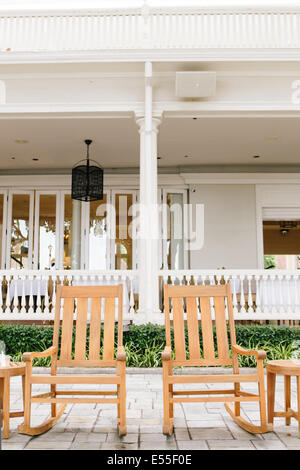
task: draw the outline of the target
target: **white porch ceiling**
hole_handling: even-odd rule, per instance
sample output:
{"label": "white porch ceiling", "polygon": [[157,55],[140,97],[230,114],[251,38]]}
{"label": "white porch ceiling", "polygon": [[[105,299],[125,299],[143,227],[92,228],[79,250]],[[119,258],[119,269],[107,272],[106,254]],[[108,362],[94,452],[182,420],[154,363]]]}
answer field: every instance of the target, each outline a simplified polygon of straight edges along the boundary
{"label": "white porch ceiling", "polygon": [[[158,163],[160,167],[193,166],[213,166],[218,167],[226,165],[249,166],[300,165],[300,143],[299,120],[295,118],[200,118],[196,120],[191,118],[164,118],[160,127],[158,153],[161,158]],[[59,119],[1,119],[0,124],[1,145],[0,150],[0,170],[26,170],[71,169],[76,162],[85,156],[84,138],[93,138],[91,157],[98,161],[104,168],[137,168],[139,164],[139,136],[137,126],[133,118],[81,118],[75,119],[67,118]],[[28,143],[16,143],[21,140]],[[252,158],[257,154],[261,158]],[[37,157],[39,161],[32,161]]]}
{"label": "white porch ceiling", "polygon": [[[138,167],[139,145],[139,136],[137,126],[134,120],[126,118],[114,119],[65,119],[33,119],[1,120],[0,125],[2,143],[0,151],[0,169],[64,169],[71,168],[78,161],[84,158],[86,154],[85,139],[92,139],[93,143],[90,149],[90,158],[95,159],[104,167]],[[16,140],[25,140],[29,143],[16,143]],[[39,161],[32,161],[34,157],[38,157]]]}
{"label": "white porch ceiling", "polygon": [[[300,164],[300,145],[299,122],[297,118],[256,118],[210,118],[168,119],[164,120],[160,128],[161,136],[159,152],[162,157],[161,163],[168,165],[293,165]],[[261,158],[253,158],[256,154]]]}

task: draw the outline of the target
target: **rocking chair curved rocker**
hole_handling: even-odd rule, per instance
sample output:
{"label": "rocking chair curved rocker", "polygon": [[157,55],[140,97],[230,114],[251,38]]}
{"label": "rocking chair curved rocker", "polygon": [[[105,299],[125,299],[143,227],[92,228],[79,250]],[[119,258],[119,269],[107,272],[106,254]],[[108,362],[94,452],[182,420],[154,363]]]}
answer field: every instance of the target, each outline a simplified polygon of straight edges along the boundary
{"label": "rocking chair curved rocker", "polygon": [[[265,351],[247,350],[237,345],[236,339],[230,283],[224,285],[210,286],[184,286],[164,285],[164,299],[166,338],[166,347],[162,354],[163,375],[164,420],[163,433],[171,435],[173,431],[174,415],[174,403],[185,402],[224,402],[225,408],[236,423],[249,432],[254,433],[264,433],[272,430],[272,425],[267,424],[263,361],[266,356]],[[197,367],[202,366],[232,366],[233,373],[224,374],[196,375],[173,375],[173,369],[177,366]],[[259,403],[260,411],[260,425],[254,425],[241,417],[240,402],[255,401]],[[200,383],[231,383],[234,388],[225,390],[174,390],[175,384]],[[257,372],[249,374],[239,374],[238,354],[243,355],[255,355],[257,362]],[[172,303],[174,333],[175,359],[172,359],[172,354],[170,324],[170,303]],[[241,383],[258,383],[258,394],[249,393],[241,390]],[[188,345],[185,344],[184,305],[186,313],[188,340]],[[213,311],[216,329],[217,356],[215,350],[213,332]],[[200,346],[198,309],[201,317],[202,337],[202,349]],[[228,315],[229,330],[232,358],[230,354],[227,329],[226,311]]]}
{"label": "rocking chair curved rocker", "polygon": [[[50,429],[61,417],[68,403],[117,403],[120,436],[126,434],[126,368],[125,364],[126,354],[123,345],[123,317],[122,312],[123,300],[123,286],[61,286],[57,287],[53,340],[53,346],[42,352],[28,352],[23,354],[23,359],[26,364],[24,402],[24,423],[18,427],[18,432],[31,435],[39,435]],[[71,367],[116,367],[116,375],[57,375],[58,366]],[[51,403],[51,417],[39,426],[32,427],[30,423],[31,419],[31,403]],[[39,375],[32,375],[32,362],[34,358],[52,356],[51,369],[51,375],[47,376]],[[59,384],[69,385],[76,384],[111,384],[116,386],[116,390],[107,391],[93,390],[57,390]],[[31,388],[35,384],[49,384],[50,392],[32,396]],[[118,345],[116,358],[114,358],[115,312],[118,298]],[[74,312],[76,312],[75,354],[72,359],[72,351]],[[104,322],[103,335],[103,354],[100,359],[101,316]],[[87,359],[87,327],[89,319],[90,325],[89,343]],[[61,334],[60,330],[61,302],[64,298]],[[90,318],[88,319],[88,310],[90,310]],[[82,396],[77,399],[74,395]]]}

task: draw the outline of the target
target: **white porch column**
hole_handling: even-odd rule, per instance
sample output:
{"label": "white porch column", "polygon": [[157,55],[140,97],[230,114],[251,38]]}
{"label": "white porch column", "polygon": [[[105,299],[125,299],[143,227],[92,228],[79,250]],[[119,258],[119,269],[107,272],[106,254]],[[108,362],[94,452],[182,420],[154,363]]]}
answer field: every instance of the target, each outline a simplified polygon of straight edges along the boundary
{"label": "white porch column", "polygon": [[155,323],[160,321],[158,278],[159,258],[158,244],[159,240],[157,196],[157,139],[158,127],[161,121],[157,118],[153,118],[152,113],[152,86],[151,82],[152,72],[152,63],[146,63],[145,72],[146,81],[145,86],[145,116],[137,120],[140,136],[140,190],[139,259],[139,313],[137,316],[138,323],[150,322]]}
{"label": "white porch column", "polygon": [[81,249],[81,202],[77,200],[72,200],[72,234],[71,257],[71,269],[80,269]]}

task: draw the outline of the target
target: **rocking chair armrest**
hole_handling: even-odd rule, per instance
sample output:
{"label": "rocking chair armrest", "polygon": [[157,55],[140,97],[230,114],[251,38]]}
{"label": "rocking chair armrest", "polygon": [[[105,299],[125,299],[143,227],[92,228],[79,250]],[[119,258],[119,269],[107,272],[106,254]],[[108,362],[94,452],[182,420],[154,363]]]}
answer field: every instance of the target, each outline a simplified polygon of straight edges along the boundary
{"label": "rocking chair armrest", "polygon": [[119,346],[117,349],[117,361],[122,361],[122,362],[126,361],[126,352],[123,346]]}
{"label": "rocking chair armrest", "polygon": [[232,345],[232,350],[236,353],[245,356],[255,356],[257,360],[262,360],[266,358],[267,356],[266,352],[262,350],[248,350],[238,345]]}
{"label": "rocking chair armrest", "polygon": [[22,360],[25,362],[30,362],[35,358],[39,358],[51,356],[57,354],[57,348],[54,346],[52,346],[47,349],[41,352],[25,352],[22,356]]}
{"label": "rocking chair armrest", "polygon": [[166,346],[164,350],[161,354],[162,354],[162,361],[170,361],[171,359],[171,348],[170,346]]}

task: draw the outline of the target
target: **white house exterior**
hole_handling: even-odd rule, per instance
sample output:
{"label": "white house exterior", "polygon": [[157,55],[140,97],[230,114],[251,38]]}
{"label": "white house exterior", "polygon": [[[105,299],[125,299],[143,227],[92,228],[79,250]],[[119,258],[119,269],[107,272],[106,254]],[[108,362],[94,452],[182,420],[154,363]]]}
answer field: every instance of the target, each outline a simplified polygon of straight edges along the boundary
{"label": "white house exterior", "polygon": [[[264,246],[263,223],[300,222],[300,7],[289,2],[240,6],[227,3],[224,7],[207,2],[195,7],[183,2],[181,7],[156,6],[149,1],[124,8],[102,8],[82,3],[75,9],[52,3],[42,9],[40,1],[25,9],[19,1],[0,5],[0,131],[1,273],[0,320],[53,319],[56,283],[125,283],[126,320],[162,322],[161,286],[163,282],[219,283],[231,279],[236,319],[300,319],[300,278],[298,269],[264,270]],[[85,138],[92,138],[91,154],[104,168],[105,201],[95,204],[71,202],[71,167],[85,156]],[[135,227],[133,204],[140,203],[139,225]],[[184,210],[169,214],[167,207],[173,204]],[[297,227],[292,227],[284,241],[294,232],[297,246]],[[196,245],[190,245],[196,231]],[[129,236],[128,225],[134,228]],[[180,229],[181,237],[174,235]],[[296,255],[297,248],[289,250]]]}

